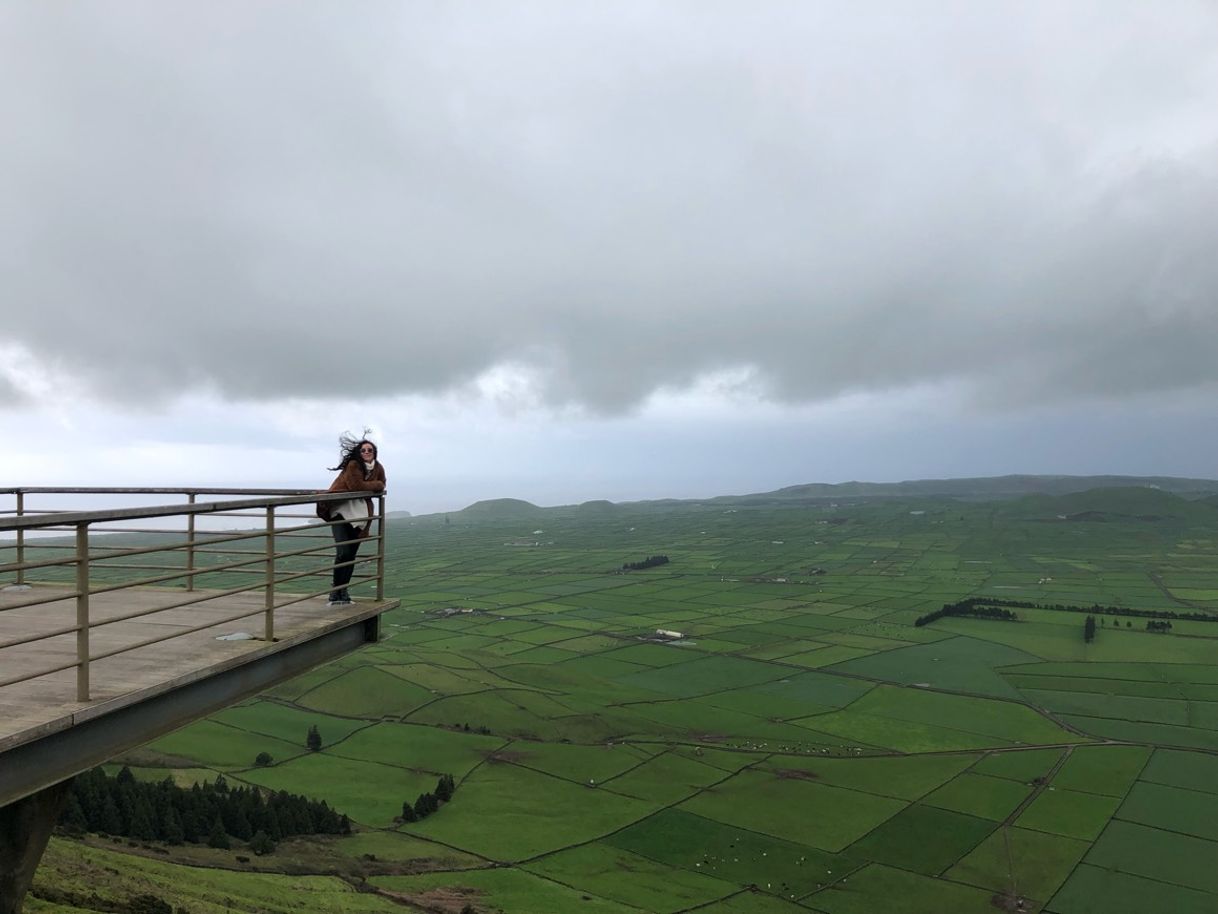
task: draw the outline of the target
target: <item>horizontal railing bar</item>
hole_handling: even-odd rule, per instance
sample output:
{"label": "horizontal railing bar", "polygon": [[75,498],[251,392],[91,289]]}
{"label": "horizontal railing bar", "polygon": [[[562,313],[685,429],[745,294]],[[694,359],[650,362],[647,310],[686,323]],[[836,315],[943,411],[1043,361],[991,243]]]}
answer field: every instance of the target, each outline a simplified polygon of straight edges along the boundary
{"label": "horizontal railing bar", "polygon": [[[125,581],[102,587],[90,588],[90,595],[112,592],[139,586],[145,586],[183,578],[189,578],[210,572],[219,573],[242,569],[246,566],[264,561],[266,559],[250,559],[201,569],[188,570],[183,566],[165,566],[179,573]],[[157,568],[154,566],[128,565],[130,566],[109,566],[124,568]],[[241,588],[239,592],[249,588]]]}
{"label": "horizontal railing bar", "polygon": [[74,557],[70,559],[49,559],[33,562],[29,561],[0,564],[0,575],[11,571],[26,570],[47,567],[67,567],[74,566],[76,561]]}
{"label": "horizontal railing bar", "polygon": [[67,664],[49,668],[0,681],[0,688],[16,684],[37,678],[77,667],[79,662],[74,661]]}
{"label": "horizontal railing bar", "polygon": [[[89,562],[106,561],[113,559],[160,552],[169,552],[189,549],[190,543],[185,541],[180,543],[160,544],[152,546],[125,548],[107,547],[98,543],[94,548],[107,550],[107,555],[92,551],[88,557]],[[48,560],[38,563],[25,563],[24,568],[74,565],[76,561],[75,556],[71,559]],[[265,531],[252,533],[238,534],[207,541],[211,543],[235,541],[264,537]],[[72,550],[75,554],[75,547],[70,545],[26,546],[27,549],[49,549]],[[10,570],[15,570],[19,567],[16,562],[9,565],[0,565],[0,573]],[[108,565],[104,567],[112,568],[117,566]]]}
{"label": "horizontal railing bar", "polygon": [[[223,625],[238,619],[254,616],[261,616],[265,611],[264,606],[256,606],[249,611],[215,620],[211,620],[192,627],[177,631],[170,635],[152,637],[127,645],[91,655],[90,662],[94,662],[154,644],[180,637],[217,626]],[[256,638],[252,640],[263,640]]]}
{"label": "horizontal railing bar", "polygon": [[[208,622],[167,635],[148,639],[108,651],[90,655],[90,662],[108,658],[119,654],[193,633],[241,619],[262,614],[266,611],[265,607],[257,607],[250,611]],[[322,590],[314,593],[303,595],[289,601],[274,604],[273,610],[309,599],[313,599],[328,591]],[[375,579],[371,576],[358,579],[352,578],[357,583],[363,583]],[[262,640],[255,638],[251,640]]]}
{"label": "horizontal railing bar", "polygon": [[75,625],[37,634],[11,639],[0,643],[0,649],[3,649],[27,643],[44,640],[48,640],[52,638],[74,633],[80,630],[78,626]]}
{"label": "horizontal railing bar", "polygon": [[[89,628],[93,629],[149,615],[183,608],[200,603],[244,593],[256,594],[260,588],[240,587],[222,591],[210,592],[203,596],[138,611],[90,623]],[[248,612],[241,615],[255,615],[265,611],[265,606],[257,605]],[[218,622],[211,624],[222,624]]]}
{"label": "horizontal railing bar", "polygon": [[354,569],[355,566],[366,563],[370,561],[375,561],[375,557],[361,558],[357,558],[351,561],[342,563],[336,563],[316,568],[294,573],[281,578],[276,578],[276,583],[282,583],[306,577],[310,577],[325,573],[331,569],[350,566]]}
{"label": "horizontal railing bar", "polygon": [[[107,569],[151,569],[186,566],[126,565],[112,563],[112,559],[162,552],[184,551],[189,548],[189,542],[109,551],[108,554],[90,553],[89,562],[106,562],[98,566]],[[50,559],[33,562],[0,564],[0,574],[21,570],[56,567],[73,567],[77,561],[74,557],[70,559]],[[227,555],[258,555],[264,562],[266,553],[261,550],[241,550],[207,549],[196,546],[196,553]],[[206,540],[209,544],[265,538],[265,530],[251,533],[237,534]],[[274,553],[276,558],[282,558],[317,553],[326,547],[311,547]],[[318,535],[304,536],[296,535],[296,539],[316,539],[331,542],[331,537]],[[223,570],[225,566],[208,566],[195,571],[202,573]],[[38,548],[55,548],[74,551],[75,547],[65,545],[53,547],[33,547]],[[360,540],[376,541],[380,535],[373,534]],[[295,535],[288,531],[276,531],[276,535]],[[295,530],[303,530],[319,525],[310,525]],[[128,587],[140,582],[127,582]],[[348,539],[345,543],[357,542]]]}
{"label": "horizontal railing bar", "polygon": [[[240,593],[256,593],[262,588],[237,588],[226,591],[218,591],[203,597],[143,610],[104,620],[90,623],[90,629],[138,618]],[[332,566],[327,565],[317,569],[276,579],[275,584],[328,571]],[[205,628],[221,624],[234,618],[240,618],[265,612],[265,607],[259,606],[237,616],[212,622],[200,628]],[[201,629],[195,628],[187,631],[181,631],[156,640],[166,640]],[[353,576],[353,581],[359,583],[374,580],[374,576]],[[371,558],[344,563],[354,565],[369,562]],[[91,659],[97,659],[99,655],[92,655]],[[328,591],[322,590],[317,595]]]}
{"label": "horizontal railing bar", "polygon": [[[149,578],[130,580],[100,588],[91,588],[90,595],[157,583],[180,578],[192,577],[212,573],[251,572],[246,566],[265,563],[267,554],[250,551],[245,551],[239,554],[253,554],[259,557],[217,565],[206,566],[189,569],[185,566],[171,565],[112,564],[105,567],[109,569],[142,570],[174,570],[182,573]],[[301,549],[275,553],[274,558],[288,558],[315,554],[325,550],[314,548]],[[263,569],[253,569],[253,573],[264,574]]]}
{"label": "horizontal railing bar", "polygon": [[[153,553],[190,550],[190,541],[179,541],[132,548],[109,547],[99,543],[93,548],[106,551],[107,555],[91,551],[89,561],[107,561],[114,558]],[[198,541],[210,545],[264,538],[266,534],[264,530],[236,533],[203,533]],[[312,524],[275,529],[275,536],[298,535],[298,531],[306,531],[323,525]],[[32,545],[27,543],[26,550],[44,549],[69,550],[75,551],[75,545],[63,544]],[[23,566],[13,563],[0,566],[0,573],[24,567],[29,568],[39,566],[29,562]],[[75,564],[74,558],[70,560],[48,560],[38,564],[43,566]],[[306,538],[330,540],[330,537],[317,534]],[[211,550],[217,553],[222,553],[228,550]],[[264,551],[258,551],[258,555],[265,555]],[[204,551],[195,545],[196,551]],[[171,533],[176,531],[157,531]]]}
{"label": "horizontal railing bar", "polygon": [[23,601],[23,602],[0,607],[0,613],[52,603],[75,599],[78,595],[77,591],[73,590],[70,592],[58,595]]}
{"label": "horizontal railing bar", "polygon": [[[142,609],[136,612],[90,624],[88,628],[92,629],[118,622],[126,622],[146,616],[150,616],[173,609],[180,609],[189,603],[171,604],[167,606],[158,606],[151,609]],[[240,593],[257,593],[260,588],[252,587],[246,587],[226,592],[219,592],[202,600],[192,600],[191,603],[204,603],[208,600]],[[281,578],[275,578],[277,584],[303,577],[315,577],[329,572],[329,565],[322,569],[300,573]],[[353,575],[351,579],[355,584],[361,584],[376,580],[375,576],[369,575]],[[233,618],[239,619],[265,612],[266,607],[260,606]],[[330,588],[319,590],[302,597],[307,600],[329,592]],[[164,636],[160,641],[167,641],[171,638],[176,638],[189,632],[177,632]],[[231,622],[232,618],[220,620],[209,625],[221,625],[225,622]],[[354,564],[371,561],[370,559],[358,559]],[[293,600],[295,604],[301,600]],[[197,628],[189,631],[198,631]],[[210,627],[205,624],[204,628]]]}
{"label": "horizontal railing bar", "polygon": [[[227,571],[247,563],[244,560],[233,564],[212,566],[207,568],[191,569],[185,565],[175,565],[152,563],[115,563],[102,566],[106,570],[174,571],[182,571],[181,575],[170,575],[167,579],[171,579],[175,577],[188,577],[192,574]],[[132,579],[117,584],[113,589],[122,589],[155,583],[154,579]],[[97,590],[91,590],[90,593],[97,593]]]}
{"label": "horizontal railing bar", "polygon": [[36,529],[50,525],[59,526],[67,524],[94,523],[112,520],[139,519],[157,517],[213,514],[217,512],[320,502],[334,502],[366,497],[379,497],[383,494],[363,491],[324,492],[270,499],[253,499],[223,502],[166,505],[81,512],[57,515],[55,521],[50,523],[38,516],[20,517],[0,521],[0,531],[24,529]]}
{"label": "horizontal railing bar", "polygon": [[[265,558],[265,552],[261,550],[235,549],[207,549],[196,546],[195,551],[196,554],[238,555],[258,555]],[[276,553],[277,556],[282,554]]]}
{"label": "horizontal railing bar", "polygon": [[[170,543],[158,544],[150,546],[125,548],[107,547],[102,544],[97,544],[95,548],[108,550],[108,554],[104,555],[92,551],[89,557],[90,561],[98,560],[105,561],[112,559],[159,552],[188,551],[191,545],[188,540]],[[227,542],[236,542],[259,538],[265,538],[265,531],[257,531],[237,534],[228,534],[206,541],[212,544]]]}
{"label": "horizontal railing bar", "polygon": [[311,489],[253,488],[199,487],[36,487],[18,487],[0,488],[0,494],[176,494],[215,495],[222,494],[245,495],[287,496],[313,494]]}
{"label": "horizontal railing bar", "polygon": [[[211,600],[243,593],[257,593],[261,588],[239,587],[226,590],[209,592],[205,595],[150,609],[90,623],[91,629],[155,613],[177,609]],[[333,568],[352,566],[372,561],[372,558],[357,558],[355,560],[342,563],[330,564],[280,578],[275,578],[273,583],[278,583],[327,571]],[[125,589],[134,586],[130,581],[123,584],[89,590],[91,595]],[[183,574],[166,576],[165,580],[187,576]],[[265,607],[259,607],[255,612],[265,612]],[[241,562],[234,566],[250,564],[253,562]],[[205,573],[200,570],[194,573]]]}

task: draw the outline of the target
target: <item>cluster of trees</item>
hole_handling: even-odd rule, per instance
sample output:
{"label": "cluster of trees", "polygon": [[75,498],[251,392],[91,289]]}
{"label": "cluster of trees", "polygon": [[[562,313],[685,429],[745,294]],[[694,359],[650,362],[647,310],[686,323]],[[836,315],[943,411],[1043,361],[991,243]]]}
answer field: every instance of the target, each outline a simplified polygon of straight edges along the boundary
{"label": "cluster of trees", "polygon": [[230,787],[223,777],[187,789],[177,786],[170,777],[160,782],[138,782],[126,766],[113,778],[97,767],[76,777],[58,825],[72,833],[91,832],[170,844],[205,843],[212,847],[229,848],[232,838],[250,842],[251,850],[260,854],[273,850],[276,842],[285,837],[308,834],[351,834],[351,821],[325,804],[283,791],[265,794],[253,787]]}
{"label": "cluster of trees", "polygon": [[1169,610],[1153,610],[1093,604],[1089,607],[1085,606],[1062,604],[1046,604],[987,597],[975,597],[966,599],[955,605],[970,604],[1084,613],[1097,615],[1210,622],[1218,622],[1218,615],[1213,615],[1202,612],[1181,612]]}
{"label": "cluster of trees", "polygon": [[974,597],[956,603],[943,605],[941,609],[917,618],[914,623],[915,627],[920,627],[946,617],[967,617],[998,620],[1003,621],[1018,621],[1018,617],[1013,611],[978,601]]}
{"label": "cluster of trees", "polygon": [[622,565],[622,571],[641,570],[666,564],[671,560],[665,555],[655,555],[638,562],[630,562]]}
{"label": "cluster of trees", "polygon": [[[1104,616],[1149,618],[1145,630],[1153,632],[1170,632],[1172,627],[1169,620],[1181,620],[1218,622],[1218,616],[1199,612],[1180,612],[1168,610],[1151,610],[1094,604],[1089,607],[1064,604],[1048,604],[988,597],[971,597],[951,604],[946,604],[939,610],[919,617],[914,624],[919,627],[948,616],[962,616],[1009,621],[1018,621],[1016,614],[1010,608],[1036,609],[1054,611],[1088,613],[1084,624],[1084,640],[1088,643],[1094,640],[1097,623],[1104,625]],[[1126,628],[1132,627],[1132,622],[1126,621]]]}
{"label": "cluster of trees", "polygon": [[455,782],[452,774],[446,774],[441,776],[433,792],[421,794],[412,805],[409,801],[403,802],[401,819],[405,822],[413,822],[421,820],[440,808],[440,804],[450,801],[455,791]]}

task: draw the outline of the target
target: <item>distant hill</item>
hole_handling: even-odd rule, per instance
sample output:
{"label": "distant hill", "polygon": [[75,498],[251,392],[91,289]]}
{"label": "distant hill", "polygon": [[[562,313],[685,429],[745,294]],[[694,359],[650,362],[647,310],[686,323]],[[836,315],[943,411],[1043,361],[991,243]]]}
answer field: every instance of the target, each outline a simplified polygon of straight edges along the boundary
{"label": "distant hill", "polygon": [[1004,516],[1035,519],[1077,521],[1137,520],[1154,521],[1173,519],[1212,522],[1218,518],[1213,505],[1194,500],[1189,500],[1160,489],[1144,487],[1108,487],[1060,496],[1035,495],[1017,499],[1001,507],[1000,511]]}
{"label": "distant hill", "polygon": [[[1139,497],[1150,498],[1156,493],[1211,510],[1218,507],[1218,480],[1157,476],[1122,476],[1011,475],[995,477],[914,480],[891,483],[860,482],[800,484],[766,492],[695,499],[668,498],[617,503],[601,499],[574,505],[541,507],[522,499],[504,498],[480,501],[452,514],[470,520],[493,519],[525,519],[545,513],[575,516],[611,515],[626,510],[683,510],[699,506],[716,508],[814,505],[849,499],[923,499],[943,501],[1012,501],[1033,498],[1051,499],[1084,493],[1137,489],[1151,494]],[[1092,510],[1132,517],[1144,515],[1183,516],[1184,508],[1172,502],[1148,502],[1140,507],[1130,502],[1123,507],[1090,508],[1068,503],[1057,505],[1029,501],[1021,510],[1040,511],[1050,516],[1081,513]]]}
{"label": "distant hill", "polygon": [[611,514],[618,511],[619,506],[609,500],[593,500],[584,502],[576,506],[576,510],[579,515],[594,515]]}
{"label": "distant hill", "polygon": [[1047,495],[1058,496],[1098,489],[1141,487],[1190,497],[1218,496],[1218,480],[1168,477],[1117,476],[1010,475],[997,477],[915,480],[892,483],[847,482],[838,484],[813,483],[786,487],[769,492],[740,496],[722,496],[713,501],[745,500],[750,502],[837,499],[849,497],[931,497],[942,496],[961,499],[990,500],[1018,498],[1029,495]]}
{"label": "distant hill", "polygon": [[501,498],[478,501],[455,513],[463,516],[483,519],[500,518],[517,518],[538,515],[544,513],[545,509],[527,501],[511,498]]}

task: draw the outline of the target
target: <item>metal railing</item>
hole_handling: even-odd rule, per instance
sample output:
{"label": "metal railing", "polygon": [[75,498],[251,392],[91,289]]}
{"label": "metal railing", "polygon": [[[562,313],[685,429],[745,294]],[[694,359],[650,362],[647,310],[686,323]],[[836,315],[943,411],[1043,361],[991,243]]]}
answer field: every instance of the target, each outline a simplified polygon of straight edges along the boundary
{"label": "metal railing", "polygon": [[[77,700],[90,698],[90,663],[250,616],[248,605],[237,613],[102,651],[91,649],[91,633],[101,627],[248,593],[262,594],[263,639],[274,641],[276,610],[329,593],[336,565],[332,523],[316,519],[314,504],[370,497],[375,503],[368,536],[349,542],[376,543],[376,552],[341,564],[352,568],[351,588],[371,587],[376,601],[384,600],[385,540],[385,498],[383,493],[320,493],[308,490],[188,488],[21,487],[0,489],[0,497],[14,497],[14,510],[0,510],[0,587],[6,591],[0,614],[26,608],[75,601],[75,623],[0,636],[0,651],[76,634],[75,660],[6,677],[0,666],[0,688],[75,668]],[[187,503],[83,511],[31,505],[31,496],[82,496],[100,496],[112,501],[125,496],[185,495]],[[167,603],[97,619],[90,615],[90,596],[159,584]],[[227,500],[200,501],[201,496],[228,496]],[[357,573],[372,564],[372,573]],[[207,521],[219,526],[206,530]]]}

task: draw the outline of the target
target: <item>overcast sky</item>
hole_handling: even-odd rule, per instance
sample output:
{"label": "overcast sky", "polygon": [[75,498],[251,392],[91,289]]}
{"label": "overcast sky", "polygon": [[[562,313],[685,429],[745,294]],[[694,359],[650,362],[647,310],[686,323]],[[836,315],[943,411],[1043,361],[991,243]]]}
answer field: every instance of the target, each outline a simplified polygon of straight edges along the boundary
{"label": "overcast sky", "polygon": [[434,512],[501,495],[552,503],[758,491],[789,484],[1029,472],[1218,475],[1218,7],[1208,0],[999,2],[587,2],[77,3],[16,0],[0,5],[0,484],[326,486],[339,431],[372,426],[381,442],[396,509]]}

